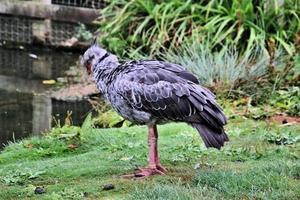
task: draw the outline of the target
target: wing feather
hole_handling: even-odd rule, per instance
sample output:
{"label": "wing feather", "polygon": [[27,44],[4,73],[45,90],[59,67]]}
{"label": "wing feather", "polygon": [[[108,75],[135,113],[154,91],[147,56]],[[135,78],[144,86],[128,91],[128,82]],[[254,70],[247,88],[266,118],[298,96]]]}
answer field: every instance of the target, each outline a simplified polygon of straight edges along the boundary
{"label": "wing feather", "polygon": [[226,123],[226,119],[220,107],[216,102],[214,98],[214,94],[207,89],[198,85],[198,81],[194,76],[179,65],[156,61],[137,61],[126,63],[130,66],[126,73],[122,73],[115,82],[119,94],[122,95],[133,108],[151,113],[154,117],[166,120],[176,120],[189,122],[200,121],[208,123],[211,127],[218,128]]}

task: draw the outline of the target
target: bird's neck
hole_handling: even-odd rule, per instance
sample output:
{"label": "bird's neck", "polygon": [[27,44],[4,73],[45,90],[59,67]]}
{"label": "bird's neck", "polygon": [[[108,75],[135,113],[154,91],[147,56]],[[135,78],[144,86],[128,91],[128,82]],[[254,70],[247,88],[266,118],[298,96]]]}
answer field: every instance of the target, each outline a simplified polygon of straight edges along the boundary
{"label": "bird's neck", "polygon": [[120,64],[116,56],[112,54],[110,54],[106,59],[102,60],[94,60],[97,62],[93,63],[93,77],[98,89],[105,95],[107,94],[107,89],[112,80],[113,76],[112,78],[113,73],[112,73],[119,65]]}

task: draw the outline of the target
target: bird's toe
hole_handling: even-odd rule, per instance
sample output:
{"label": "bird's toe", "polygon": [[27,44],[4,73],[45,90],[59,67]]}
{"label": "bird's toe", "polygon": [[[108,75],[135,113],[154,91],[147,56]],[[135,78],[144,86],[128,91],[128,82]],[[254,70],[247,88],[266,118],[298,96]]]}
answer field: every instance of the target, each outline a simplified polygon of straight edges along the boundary
{"label": "bird's toe", "polygon": [[155,166],[157,167],[156,168],[160,171],[164,173],[168,172],[167,171],[167,169],[161,165],[159,164]]}
{"label": "bird's toe", "polygon": [[156,165],[158,166],[152,167],[142,168],[138,169],[138,171],[134,173],[130,174],[123,175],[122,178],[135,178],[140,179],[155,175],[165,175],[166,169],[160,165]]}

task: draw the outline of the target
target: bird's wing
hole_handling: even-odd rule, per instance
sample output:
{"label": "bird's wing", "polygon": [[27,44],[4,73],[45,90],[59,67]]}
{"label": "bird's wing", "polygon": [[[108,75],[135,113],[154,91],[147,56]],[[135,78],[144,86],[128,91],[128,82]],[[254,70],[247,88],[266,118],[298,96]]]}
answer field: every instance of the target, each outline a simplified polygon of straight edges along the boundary
{"label": "bird's wing", "polygon": [[211,127],[220,128],[226,123],[226,119],[221,109],[214,99],[214,95],[208,90],[197,84],[197,78],[178,65],[157,61],[136,61],[124,64],[129,66],[125,67],[127,70],[120,74],[115,81],[114,85],[115,89],[133,108],[148,112],[159,119],[185,121],[189,123],[192,123],[201,121],[210,124]]}

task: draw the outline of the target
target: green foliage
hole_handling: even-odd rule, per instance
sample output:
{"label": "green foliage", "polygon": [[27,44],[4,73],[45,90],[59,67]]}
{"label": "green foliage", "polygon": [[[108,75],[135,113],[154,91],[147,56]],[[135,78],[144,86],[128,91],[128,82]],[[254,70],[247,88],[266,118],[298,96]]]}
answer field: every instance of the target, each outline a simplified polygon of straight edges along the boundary
{"label": "green foliage", "polygon": [[56,127],[52,128],[52,129],[47,135],[48,137],[57,138],[57,139],[62,140],[69,144],[74,143],[78,143],[80,140],[80,127],[74,126],[65,125],[61,127]]}
{"label": "green foliage", "polygon": [[28,184],[26,187],[21,190],[20,195],[28,197],[31,197],[35,195],[35,192],[34,192],[36,188],[37,187],[31,184]]}
{"label": "green foliage", "polygon": [[100,112],[98,117],[93,119],[94,125],[98,127],[104,128],[119,127],[127,127],[131,125],[132,125],[132,123],[128,121],[127,121],[112,109],[108,110],[108,111],[101,113]]}
{"label": "green foliage", "polygon": [[269,38],[273,38],[284,47],[286,51],[292,54],[292,50],[290,44],[294,42],[295,35],[299,28],[299,1],[284,1],[281,6],[277,0],[267,1],[253,1],[249,0],[243,1],[234,0],[232,1],[211,1],[207,6],[205,10],[206,21],[205,28],[211,30],[214,36],[212,45],[216,45],[221,42],[229,39],[241,49],[251,49],[252,45],[258,42],[269,40]]}
{"label": "green foliage", "polygon": [[288,145],[295,144],[296,142],[300,140],[300,135],[297,137],[292,134],[293,133],[289,131],[279,130],[274,130],[276,131],[271,131],[266,133],[264,136],[267,141],[271,143],[274,143],[278,145]]}
{"label": "green foliage", "polygon": [[49,137],[42,140],[38,138],[32,138],[29,140],[24,140],[17,143],[13,143],[11,144],[3,150],[3,154],[0,154],[0,163],[7,162],[15,162],[15,159],[21,159],[34,160],[46,158],[51,157],[61,156],[61,154],[66,153],[71,153],[73,152],[63,140],[54,139]]}
{"label": "green foliage", "polygon": [[114,111],[113,110],[109,110],[109,111],[102,113],[99,114],[99,117],[94,119],[94,124],[99,127],[103,127],[105,128],[109,127],[109,128],[117,126],[118,127],[122,126],[122,124],[124,121],[124,119]]}
{"label": "green foliage", "polygon": [[26,168],[26,169],[11,171],[8,174],[8,175],[1,178],[4,183],[8,185],[24,185],[27,181],[32,180],[37,178],[41,175],[45,173],[44,171],[33,171],[30,169]]}
{"label": "green foliage", "polygon": [[[198,16],[193,16],[194,12],[192,11],[198,6],[190,1],[173,1],[161,2],[138,0],[132,1],[112,1],[109,6],[102,11],[103,18],[100,20],[100,24],[103,28],[103,32],[108,34],[105,38],[104,36],[102,42],[112,50],[114,44],[121,43],[120,47],[128,47],[129,44],[133,49],[137,48],[137,51],[141,50],[148,53],[153,54],[157,53],[159,50],[161,45],[165,45],[173,43],[180,43],[185,35],[190,35],[190,30],[192,27],[192,21],[194,17],[198,19]],[[123,48],[119,50],[126,50]]]}
{"label": "green foliage", "polygon": [[92,119],[92,122],[94,126],[102,128],[121,127],[128,127],[132,125],[132,123],[126,120],[122,117],[115,111],[114,112],[113,108],[104,101],[98,101],[100,102],[95,102],[94,109],[97,111],[98,115],[98,116]]}
{"label": "green foliage", "polygon": [[133,53],[140,52],[153,55],[157,55],[161,50],[161,46],[167,47],[172,46],[178,47],[183,42],[184,38],[188,38],[195,35],[203,41],[208,40],[207,36],[211,36],[210,48],[218,48],[229,43],[237,46],[237,49],[243,52],[252,49],[253,46],[262,45],[263,48],[265,43],[275,43],[281,46],[291,55],[293,51],[293,45],[297,31],[299,30],[300,22],[299,18],[300,8],[299,1],[289,0],[279,4],[278,0],[249,1],[251,0],[241,1],[236,0],[230,1],[216,0],[207,2],[206,0],[195,1],[171,0],[173,1],[137,0],[129,1],[125,0],[121,1],[112,0],[108,6],[102,12],[102,16],[100,19],[100,25],[102,32],[106,34],[102,39],[102,43],[106,45],[110,50],[122,55],[126,49],[132,49]]}
{"label": "green foliage", "polygon": [[300,87],[290,87],[286,89],[288,90],[280,90],[275,92],[273,96],[270,100],[270,104],[273,106],[280,108],[283,110],[285,110],[288,114],[298,116],[300,116]]}
{"label": "green foliage", "polygon": [[[204,0],[196,1],[170,0],[166,1],[144,0],[121,1],[111,0],[106,8],[102,10],[99,20],[100,31],[102,32],[101,41],[109,50],[122,56],[133,58],[158,58],[179,64],[191,71],[200,79],[201,83],[216,91],[219,96],[236,99],[243,97],[250,97],[255,104],[267,103],[273,92],[287,86],[296,86],[299,82],[299,61],[300,1],[296,0],[279,1],[275,0],[252,1],[248,0],[244,1],[234,0],[230,1],[218,0],[208,1]],[[297,97],[293,97],[291,101],[286,99],[284,105],[290,115],[299,115],[299,105]]]}
{"label": "green foliage", "polygon": [[172,146],[173,147],[167,150],[171,153],[173,153],[171,160],[174,164],[178,162],[182,162],[186,161],[187,162],[192,160],[201,155],[205,150],[204,146],[200,144],[199,143],[199,136],[194,134],[190,132],[183,132],[183,133],[176,135],[175,138],[179,141],[181,142],[176,145]]}
{"label": "green foliage", "polygon": [[80,200],[84,198],[85,196],[86,195],[82,192],[79,192],[72,188],[67,188],[63,189],[61,192],[55,193],[57,192],[53,192],[49,197],[49,199],[54,200]]}
{"label": "green foliage", "polygon": [[224,153],[227,157],[228,155],[232,161],[243,162],[249,160],[254,160],[262,158],[266,152],[259,151],[258,149],[249,147],[242,147],[238,148],[232,148],[226,149],[225,148]]}

